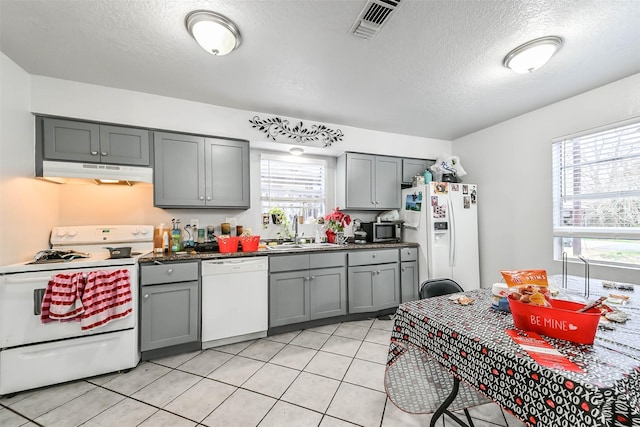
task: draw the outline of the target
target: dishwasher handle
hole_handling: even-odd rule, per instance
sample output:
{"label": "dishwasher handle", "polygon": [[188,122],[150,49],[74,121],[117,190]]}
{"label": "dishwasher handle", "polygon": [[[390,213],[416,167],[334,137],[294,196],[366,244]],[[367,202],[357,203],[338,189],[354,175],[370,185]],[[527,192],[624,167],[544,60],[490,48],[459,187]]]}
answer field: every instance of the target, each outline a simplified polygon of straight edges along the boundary
{"label": "dishwasher handle", "polygon": [[245,259],[240,259],[236,258],[221,260],[214,260],[202,261],[201,267],[202,269],[202,276],[205,276],[221,274],[231,274],[250,271],[268,271],[268,261],[266,257],[255,257],[257,258]]}

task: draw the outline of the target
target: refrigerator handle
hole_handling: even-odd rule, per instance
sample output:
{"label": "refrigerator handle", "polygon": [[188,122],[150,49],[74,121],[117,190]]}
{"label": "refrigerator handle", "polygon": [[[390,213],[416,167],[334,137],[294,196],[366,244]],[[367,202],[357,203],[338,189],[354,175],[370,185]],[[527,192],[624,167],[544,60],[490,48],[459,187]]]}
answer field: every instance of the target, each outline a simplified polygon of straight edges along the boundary
{"label": "refrigerator handle", "polygon": [[448,194],[447,198],[449,213],[449,266],[451,267],[455,266],[455,259],[456,251],[455,244],[456,240],[455,235],[455,217],[453,205],[452,201],[450,196]]}

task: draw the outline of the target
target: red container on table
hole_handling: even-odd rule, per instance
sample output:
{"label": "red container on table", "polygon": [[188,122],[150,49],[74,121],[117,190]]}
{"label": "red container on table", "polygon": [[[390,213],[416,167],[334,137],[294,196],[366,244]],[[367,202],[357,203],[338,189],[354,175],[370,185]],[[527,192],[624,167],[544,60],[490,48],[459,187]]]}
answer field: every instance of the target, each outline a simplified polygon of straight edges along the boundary
{"label": "red container on table", "polygon": [[235,236],[218,236],[217,239],[219,247],[219,253],[227,253],[238,252],[238,247],[239,237]]}
{"label": "red container on table", "polygon": [[561,300],[551,300],[552,307],[547,307],[525,303],[509,298],[509,303],[515,326],[520,329],[539,333],[551,337],[582,344],[592,344],[594,340],[601,313],[598,309],[593,308],[583,313],[576,312],[586,304]]}
{"label": "red container on table", "polygon": [[250,236],[241,236],[240,241],[243,252],[250,252],[257,251],[259,246],[260,236],[258,235],[252,235]]}

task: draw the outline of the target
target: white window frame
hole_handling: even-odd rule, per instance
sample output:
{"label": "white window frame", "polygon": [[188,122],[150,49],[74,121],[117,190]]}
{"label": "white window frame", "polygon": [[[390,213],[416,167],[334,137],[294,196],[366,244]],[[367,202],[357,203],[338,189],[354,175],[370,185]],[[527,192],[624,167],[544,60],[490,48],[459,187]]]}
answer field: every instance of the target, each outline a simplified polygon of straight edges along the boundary
{"label": "white window frame", "polygon": [[[296,215],[303,215],[306,219],[310,216],[323,216],[326,214],[329,201],[328,182],[328,175],[331,171],[330,166],[325,159],[306,157],[296,157],[285,155],[281,155],[266,153],[260,153],[260,174],[261,178],[260,189],[260,204],[262,212],[266,214],[271,207],[278,207],[283,208],[287,216]],[[304,211],[302,207],[296,207],[292,208],[285,205],[290,204],[286,200],[278,202],[270,198],[263,197],[263,186],[265,183],[262,177],[262,170],[263,160],[271,160],[301,164],[320,166],[324,167],[323,197],[314,201],[322,206],[316,215],[309,215],[310,212]],[[292,200],[293,204],[296,201]]]}
{"label": "white window frame", "polygon": [[[565,217],[574,221],[584,217],[589,208],[589,202],[592,209],[596,200],[624,201],[634,203],[640,200],[640,168],[634,167],[640,160],[640,116],[622,122],[554,139],[552,147],[553,199],[553,230],[555,259],[560,260],[565,252],[568,258],[580,258],[580,250],[570,251],[562,244],[576,242],[582,246],[582,239],[598,239],[616,244],[630,241],[634,248],[640,248],[640,224],[633,225],[635,214],[620,221],[629,223],[606,226],[570,225],[565,224]],[[624,176],[623,188],[615,188],[621,178],[597,170],[598,165],[602,165],[602,171],[609,171],[614,162],[621,162],[625,165],[633,167],[634,171]],[[602,259],[584,256],[590,261],[613,266],[639,266],[640,262]],[[578,166],[572,164],[576,157],[572,150],[578,149],[593,156]],[[570,203],[577,203],[579,211],[574,217],[564,215]],[[605,149],[626,149],[616,152],[615,156]],[[603,190],[603,186],[610,184],[612,191]],[[588,206],[583,208],[581,202],[585,202]],[[575,171],[570,177],[569,171]]]}

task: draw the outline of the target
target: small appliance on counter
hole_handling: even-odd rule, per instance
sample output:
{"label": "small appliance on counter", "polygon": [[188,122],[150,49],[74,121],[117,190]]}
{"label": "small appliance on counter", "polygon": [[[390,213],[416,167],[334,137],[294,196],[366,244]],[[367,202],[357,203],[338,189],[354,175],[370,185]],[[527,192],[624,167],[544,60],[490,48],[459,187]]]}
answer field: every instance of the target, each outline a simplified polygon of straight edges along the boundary
{"label": "small appliance on counter", "polygon": [[359,219],[354,219],[353,223],[354,223],[353,227],[354,233],[354,244],[366,244],[367,242],[367,232],[362,229],[362,221]]}
{"label": "small appliance on counter", "polygon": [[215,252],[219,252],[219,245],[217,241],[210,241],[206,242],[196,242],[194,248],[197,253]]}
{"label": "small appliance on counter", "polygon": [[382,243],[399,242],[401,239],[402,221],[380,221],[376,222],[364,222],[360,225],[362,229],[367,233],[365,238],[367,242],[376,243]]}

